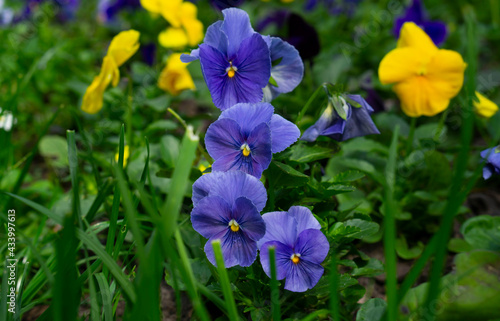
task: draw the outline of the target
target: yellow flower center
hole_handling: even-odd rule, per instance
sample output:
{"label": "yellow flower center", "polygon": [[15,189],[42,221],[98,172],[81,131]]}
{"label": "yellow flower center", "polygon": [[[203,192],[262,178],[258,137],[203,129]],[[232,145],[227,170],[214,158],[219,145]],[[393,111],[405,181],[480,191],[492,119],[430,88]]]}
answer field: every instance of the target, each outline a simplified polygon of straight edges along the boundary
{"label": "yellow flower center", "polygon": [[300,261],[300,257],[301,255],[297,253],[293,253],[295,254],[292,254],[291,259],[294,264],[298,264]]}
{"label": "yellow flower center", "polygon": [[226,70],[227,74],[229,78],[233,78],[234,77],[237,70],[237,67],[233,66],[231,60],[230,62],[229,61],[230,65],[227,69],[226,67]]}
{"label": "yellow flower center", "polygon": [[250,147],[246,143],[244,144],[239,148],[242,150],[243,156],[248,157],[250,155],[251,151]]}
{"label": "yellow flower center", "polygon": [[235,232],[239,231],[240,228],[238,223],[233,219],[229,222],[228,226],[230,227],[231,231]]}

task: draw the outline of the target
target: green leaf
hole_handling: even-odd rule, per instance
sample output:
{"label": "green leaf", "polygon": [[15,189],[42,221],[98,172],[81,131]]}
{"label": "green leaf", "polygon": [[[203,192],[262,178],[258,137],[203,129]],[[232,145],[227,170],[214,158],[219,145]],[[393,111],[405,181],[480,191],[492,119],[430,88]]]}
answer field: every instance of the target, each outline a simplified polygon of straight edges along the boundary
{"label": "green leaf", "polygon": [[274,67],[278,65],[282,62],[283,58],[284,57],[279,57],[279,58],[273,61],[272,62],[272,67]]}
{"label": "green leaf", "polygon": [[406,260],[414,259],[415,258],[419,257],[422,253],[425,247],[423,243],[419,241],[414,247],[409,248],[406,239],[402,234],[396,241],[396,245],[395,245],[398,256]]}
{"label": "green leaf", "polygon": [[448,249],[449,251],[457,253],[466,252],[472,251],[474,248],[468,243],[463,239],[459,238],[451,238],[448,244]]}
{"label": "green leaf", "polygon": [[150,107],[156,111],[157,112],[165,112],[169,106],[171,98],[167,95],[163,95],[155,98],[146,100],[144,103],[145,105]]}
{"label": "green leaf", "polygon": [[382,299],[378,298],[373,298],[364,303],[360,308],[356,316],[356,321],[381,321],[386,309],[387,305],[386,301]]}
{"label": "green leaf", "polygon": [[369,139],[365,137],[358,137],[350,140],[346,142],[342,145],[342,150],[344,153],[364,152],[368,153],[375,152],[379,152],[384,155],[388,155],[388,148],[384,145],[376,141]]}
{"label": "green leaf", "polygon": [[370,277],[378,275],[384,273],[384,267],[381,261],[377,259],[373,258],[370,258],[367,264],[361,266],[354,269],[353,270],[351,274],[352,276],[357,277],[361,276]]}
{"label": "green leaf", "polygon": [[268,169],[269,175],[272,175],[274,182],[275,186],[289,186],[287,187],[296,186],[302,186],[306,184],[309,180],[309,176],[306,175],[294,169],[290,166],[276,161],[272,161]]}
{"label": "green leaf", "polygon": [[174,130],[178,127],[176,123],[170,120],[167,120],[163,119],[154,122],[149,125],[145,130],[146,133],[151,133],[159,131],[160,132],[165,132]]}
{"label": "green leaf", "polygon": [[352,99],[347,96],[349,95],[342,95],[342,96],[347,103],[349,103],[352,107],[356,108],[360,108],[362,107],[361,104],[360,104]]}
{"label": "green leaf", "polygon": [[269,83],[274,86],[277,87],[279,87],[275,79],[271,76],[269,80]]}
{"label": "green leaf", "polygon": [[62,168],[68,166],[68,157],[67,159],[68,151],[68,147],[67,142],[65,138],[58,136],[48,135],[41,138],[39,145],[39,151],[42,156],[46,158],[52,166],[58,168]]}
{"label": "green leaf", "polygon": [[359,171],[353,170],[349,170],[340,173],[336,175],[327,182],[337,183],[350,182],[363,178],[364,176],[365,178],[365,174]]}
{"label": "green leaf", "polygon": [[169,135],[166,135],[161,138],[160,145],[160,150],[163,161],[171,168],[174,168],[175,165],[179,156],[179,152],[180,148],[179,140],[173,136]]}
{"label": "green leaf", "polygon": [[337,96],[332,96],[329,98],[329,102],[336,112],[343,120],[347,120],[347,107],[348,109],[344,99]]}
{"label": "green leaf", "polygon": [[481,215],[481,216],[474,217],[468,220],[462,225],[461,232],[464,236],[465,241],[471,245],[474,249],[483,249],[495,251],[500,251],[500,217],[496,216]]}
{"label": "green leaf", "polygon": [[317,145],[310,146],[306,143],[299,142],[291,147],[287,153],[286,152],[284,156],[291,161],[301,163],[307,163],[318,160],[322,159],[329,158],[334,154],[334,150],[328,147],[324,147]]}

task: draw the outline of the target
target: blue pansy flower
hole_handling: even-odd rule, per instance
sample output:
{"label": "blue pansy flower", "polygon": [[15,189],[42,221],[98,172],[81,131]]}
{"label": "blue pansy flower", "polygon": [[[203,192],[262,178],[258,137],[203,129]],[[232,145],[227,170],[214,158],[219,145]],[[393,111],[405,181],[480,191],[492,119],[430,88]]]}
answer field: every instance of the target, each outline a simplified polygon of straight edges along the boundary
{"label": "blue pansy flower", "polygon": [[191,220],[194,229],[204,237],[208,239],[204,249],[208,259],[212,264],[216,265],[212,242],[220,239],[225,266],[229,268],[236,265],[249,266],[255,261],[257,254],[257,242],[265,235],[266,225],[254,201],[259,204],[259,208],[264,205],[261,193],[255,193],[254,189],[265,191],[263,184],[255,178],[242,172],[231,171],[223,173],[215,173],[202,176],[203,182],[193,184],[193,201],[197,198],[194,208],[191,213]]}
{"label": "blue pansy flower", "polygon": [[346,99],[341,96],[338,97],[344,111],[345,119],[340,116],[330,102],[321,116],[315,124],[307,129],[302,135],[301,140],[312,142],[316,140],[318,136],[327,136],[338,141],[344,141],[351,138],[373,134],[380,134],[374,123],[370,116],[373,111],[372,107],[359,95],[345,95]]}
{"label": "blue pansy flower", "polygon": [[263,171],[270,165],[273,153],[281,152],[296,141],[301,134],[296,125],[278,115],[274,115],[274,107],[268,103],[246,104],[247,103],[235,104],[232,108],[223,111],[218,120],[211,124],[207,131],[205,138],[205,144],[208,152],[215,161],[212,166],[214,171],[241,170],[260,179]]}
{"label": "blue pansy flower", "polygon": [[107,22],[113,20],[118,13],[123,10],[131,10],[141,7],[140,0],[99,0],[98,5],[98,13],[99,17],[102,21]]}
{"label": "blue pansy flower", "polygon": [[329,251],[329,244],[327,239],[324,234],[320,231],[321,227],[319,223],[308,208],[300,206],[293,206],[286,212],[273,212],[267,213],[262,216],[266,225],[266,233],[258,242],[261,264],[266,274],[270,277],[269,247],[275,247],[276,251],[276,263],[277,279],[280,280],[286,278],[285,285],[285,289],[295,292],[303,292],[314,287],[324,273],[324,269],[321,265]]}
{"label": "blue pansy flower", "polygon": [[485,167],[484,165],[483,172],[483,177],[484,179],[488,179],[494,174],[500,174],[500,146],[495,147],[487,149],[481,152],[481,157],[486,160]]}
{"label": "blue pansy flower", "polygon": [[291,45],[278,38],[261,35],[253,30],[247,13],[241,9],[230,8],[222,11],[224,16],[224,21],[219,21],[209,26],[203,43],[189,55],[183,54],[180,59],[186,63],[199,59],[204,77],[215,105],[222,110],[227,109],[238,103],[257,103],[263,100],[270,101],[281,93],[291,92],[302,80],[304,67],[298,51]]}
{"label": "blue pansy flower", "polygon": [[407,8],[405,15],[395,20],[394,28],[393,31],[396,38],[399,38],[400,31],[403,24],[407,22],[413,22],[423,29],[430,37],[437,46],[443,43],[446,38],[447,34],[447,29],[445,23],[440,21],[430,21],[427,17],[426,13],[421,0],[413,0],[412,5]]}

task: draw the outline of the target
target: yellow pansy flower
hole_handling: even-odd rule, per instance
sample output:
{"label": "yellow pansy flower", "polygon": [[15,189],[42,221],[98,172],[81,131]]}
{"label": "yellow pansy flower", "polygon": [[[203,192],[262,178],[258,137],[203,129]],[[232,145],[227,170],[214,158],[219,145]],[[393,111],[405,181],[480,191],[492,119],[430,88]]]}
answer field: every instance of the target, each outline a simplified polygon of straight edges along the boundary
{"label": "yellow pansy flower", "polygon": [[162,71],[159,78],[158,83],[159,88],[169,92],[173,95],[178,95],[182,91],[188,89],[194,90],[195,86],[191,76],[187,68],[188,64],[181,62],[180,58],[181,54],[179,53],[174,53],[168,58],[166,67]]}
{"label": "yellow pansy flower", "polygon": [[427,34],[413,22],[406,22],[401,29],[400,37],[396,48],[388,53],[381,62],[378,71],[381,84],[394,84],[393,89],[400,99],[402,109],[409,117],[430,116],[438,114],[447,108],[451,99],[458,94],[463,84],[466,65],[459,53],[451,50],[438,49]]}
{"label": "yellow pansy flower", "polygon": [[116,36],[113,39],[108,49],[107,55],[104,57],[102,67],[99,75],[95,77],[85,92],[82,103],[82,110],[90,114],[94,114],[98,112],[102,109],[104,92],[111,82],[112,86],[117,86],[120,78],[119,67],[133,55],[138,50],[139,46],[138,40],[140,35],[140,33],[134,30],[122,31]]}
{"label": "yellow pansy flower", "polygon": [[141,0],[141,3],[144,8],[152,13],[160,14],[172,25],[160,34],[158,39],[160,44],[167,48],[176,48],[188,46],[194,46],[203,40],[203,25],[197,18],[197,8],[193,3],[180,0]]}
{"label": "yellow pansy flower", "polygon": [[[130,155],[130,150],[129,145],[125,145],[124,148],[124,153],[123,166],[124,168],[127,164],[128,159]],[[118,164],[119,158],[119,153],[116,153],[115,156],[115,162],[117,162]]]}
{"label": "yellow pansy flower", "polygon": [[486,118],[490,118],[491,117],[498,111],[499,107],[495,103],[476,91],[476,97],[478,98],[479,102],[474,102],[474,105],[476,113]]}

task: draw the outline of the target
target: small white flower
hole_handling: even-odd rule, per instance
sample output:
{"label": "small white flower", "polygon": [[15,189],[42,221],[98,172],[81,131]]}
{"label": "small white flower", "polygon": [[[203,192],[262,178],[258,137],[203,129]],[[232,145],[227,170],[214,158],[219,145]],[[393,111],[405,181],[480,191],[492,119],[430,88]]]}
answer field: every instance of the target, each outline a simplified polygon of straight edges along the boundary
{"label": "small white flower", "polygon": [[6,131],[10,131],[11,130],[14,123],[16,123],[16,121],[13,116],[11,112],[7,111],[2,112],[2,110],[0,107],[0,129],[2,129]]}

